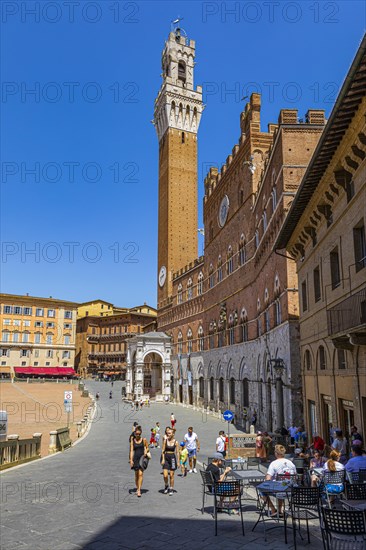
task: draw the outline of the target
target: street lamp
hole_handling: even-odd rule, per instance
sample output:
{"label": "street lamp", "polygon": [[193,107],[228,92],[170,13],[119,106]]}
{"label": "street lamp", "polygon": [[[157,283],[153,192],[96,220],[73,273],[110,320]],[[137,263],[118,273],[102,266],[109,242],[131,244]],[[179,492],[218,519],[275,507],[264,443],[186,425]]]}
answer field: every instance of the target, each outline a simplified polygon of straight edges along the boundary
{"label": "street lamp", "polygon": [[275,374],[276,397],[277,413],[277,420],[278,428],[281,429],[284,425],[284,412],[283,389],[283,382],[282,377],[286,368],[283,359],[279,358],[276,358],[269,361],[273,367]]}

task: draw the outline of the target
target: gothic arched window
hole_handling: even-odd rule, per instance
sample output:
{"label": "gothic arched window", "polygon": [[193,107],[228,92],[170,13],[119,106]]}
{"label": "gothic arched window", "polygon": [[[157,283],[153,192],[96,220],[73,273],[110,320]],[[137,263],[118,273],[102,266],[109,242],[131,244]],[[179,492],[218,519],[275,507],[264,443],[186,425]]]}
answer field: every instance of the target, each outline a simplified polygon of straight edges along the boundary
{"label": "gothic arched window", "polygon": [[186,81],[186,66],[184,62],[183,61],[179,61],[178,64],[178,80],[182,81],[184,84]]}

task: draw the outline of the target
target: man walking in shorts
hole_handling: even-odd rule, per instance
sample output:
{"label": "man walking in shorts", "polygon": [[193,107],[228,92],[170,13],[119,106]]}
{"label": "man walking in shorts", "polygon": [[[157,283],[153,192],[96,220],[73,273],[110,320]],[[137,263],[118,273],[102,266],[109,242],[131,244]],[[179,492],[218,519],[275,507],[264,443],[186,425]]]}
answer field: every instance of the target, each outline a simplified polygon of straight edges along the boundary
{"label": "man walking in shorts", "polygon": [[200,449],[200,445],[197,434],[193,431],[193,427],[189,427],[187,432],[184,437],[184,440],[186,444],[186,449],[188,450],[188,454],[189,464],[190,468],[189,473],[197,473],[196,465],[197,453]]}

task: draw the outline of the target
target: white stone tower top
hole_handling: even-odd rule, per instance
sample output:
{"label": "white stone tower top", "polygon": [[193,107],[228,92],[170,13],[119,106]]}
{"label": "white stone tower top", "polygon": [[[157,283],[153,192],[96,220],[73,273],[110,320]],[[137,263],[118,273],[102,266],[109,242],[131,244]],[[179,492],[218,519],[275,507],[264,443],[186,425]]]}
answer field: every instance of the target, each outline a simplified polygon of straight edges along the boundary
{"label": "white stone tower top", "polygon": [[181,29],[176,28],[169,36],[162,54],[162,85],[155,103],[154,120],[159,142],[169,127],[188,132],[197,133],[203,108],[202,99],[202,87],[198,86],[194,90],[195,41],[189,39],[182,35]]}

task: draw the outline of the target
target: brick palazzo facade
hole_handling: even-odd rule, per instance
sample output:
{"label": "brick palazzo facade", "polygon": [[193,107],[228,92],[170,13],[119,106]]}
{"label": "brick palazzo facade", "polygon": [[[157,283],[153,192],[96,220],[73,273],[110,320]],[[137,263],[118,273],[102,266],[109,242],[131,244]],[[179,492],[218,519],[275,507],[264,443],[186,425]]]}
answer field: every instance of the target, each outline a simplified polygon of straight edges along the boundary
{"label": "brick palazzo facade", "polygon": [[[261,99],[260,94],[253,94],[240,117],[241,135],[221,169],[211,168],[205,179],[204,215],[205,253],[183,266],[176,248],[169,246],[171,234],[166,226],[167,213],[173,216],[177,227],[183,227],[188,207],[192,220],[197,211],[196,195],[190,191],[191,200],[186,206],[184,193],[166,194],[167,181],[162,179],[173,165],[169,184],[177,189],[185,183],[185,163],[189,163],[192,177],[192,151],[184,149],[188,140],[196,142],[197,124],[192,128],[181,118],[174,116],[181,97],[193,94],[192,41],[187,42],[177,29],[169,37],[163,56],[163,67],[169,58],[178,71],[174,79],[167,66],[157,101],[162,103],[164,96],[164,126],[158,119],[159,113],[155,112],[155,124],[159,124],[159,254],[158,329],[172,337],[172,394],[177,401],[217,411],[229,408],[235,412],[237,424],[245,424],[245,416],[257,411],[259,428],[275,429],[284,423],[302,420],[302,401],[300,367],[297,279],[295,261],[272,251],[274,243],[324,128],[325,119],[323,110],[309,110],[303,120],[299,120],[297,109],[281,109],[277,124],[269,124],[267,132],[261,131],[260,119]],[[190,253],[197,230],[197,224],[191,224],[185,231]],[[167,154],[164,141],[172,131],[177,134],[173,149]],[[162,264],[165,249],[170,251],[169,265]],[[166,93],[168,78],[172,89]],[[195,159],[195,182],[197,186],[197,168]],[[189,69],[190,81],[185,77]]]}

